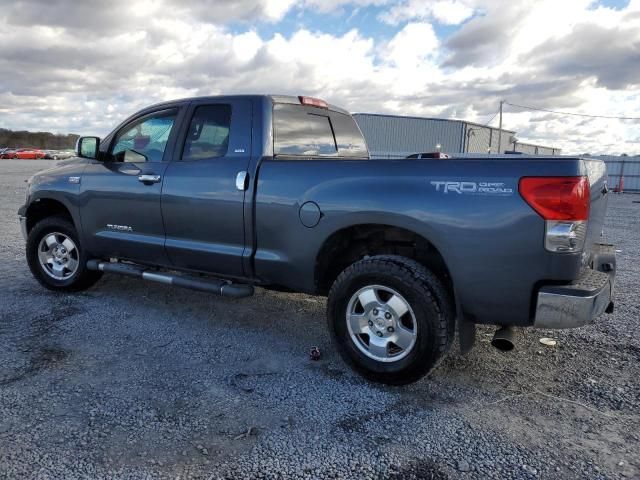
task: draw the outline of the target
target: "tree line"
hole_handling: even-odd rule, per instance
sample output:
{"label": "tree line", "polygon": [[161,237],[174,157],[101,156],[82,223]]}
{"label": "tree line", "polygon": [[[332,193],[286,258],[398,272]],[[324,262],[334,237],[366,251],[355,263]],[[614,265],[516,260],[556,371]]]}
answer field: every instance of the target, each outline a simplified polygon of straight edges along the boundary
{"label": "tree line", "polygon": [[75,134],[54,134],[50,132],[42,132],[14,131],[0,128],[0,148],[4,147],[15,148],[35,148],[57,150],[73,149],[79,136]]}

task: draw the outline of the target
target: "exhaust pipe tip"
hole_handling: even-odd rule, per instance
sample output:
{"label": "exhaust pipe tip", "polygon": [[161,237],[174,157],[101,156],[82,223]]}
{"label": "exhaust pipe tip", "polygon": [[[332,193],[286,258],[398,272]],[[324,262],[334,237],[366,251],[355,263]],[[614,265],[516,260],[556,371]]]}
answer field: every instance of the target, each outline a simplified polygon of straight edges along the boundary
{"label": "exhaust pipe tip", "polygon": [[495,333],[490,344],[499,350],[504,351],[509,351],[513,350],[515,346],[514,339],[514,329],[511,327],[500,327]]}

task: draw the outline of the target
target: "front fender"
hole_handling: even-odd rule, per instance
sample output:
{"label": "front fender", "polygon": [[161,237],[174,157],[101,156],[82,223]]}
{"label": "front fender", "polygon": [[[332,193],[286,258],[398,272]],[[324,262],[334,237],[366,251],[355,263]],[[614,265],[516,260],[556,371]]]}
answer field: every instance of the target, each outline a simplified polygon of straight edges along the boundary
{"label": "front fender", "polygon": [[82,232],[79,208],[77,201],[83,172],[86,163],[82,162],[59,166],[40,172],[32,177],[29,182],[26,203],[19,209],[18,214],[25,217],[29,218],[30,212],[38,205],[47,202],[54,202],[62,206],[69,213],[80,236],[82,236]]}

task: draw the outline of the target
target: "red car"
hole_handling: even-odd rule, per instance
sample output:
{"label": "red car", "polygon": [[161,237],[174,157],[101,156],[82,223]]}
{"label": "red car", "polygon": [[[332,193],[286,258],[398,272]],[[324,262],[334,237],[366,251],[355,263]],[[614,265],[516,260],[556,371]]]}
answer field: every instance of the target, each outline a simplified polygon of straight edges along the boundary
{"label": "red car", "polygon": [[18,159],[41,159],[45,157],[45,152],[37,149],[32,149],[25,148],[21,149],[17,149],[13,154],[11,158]]}

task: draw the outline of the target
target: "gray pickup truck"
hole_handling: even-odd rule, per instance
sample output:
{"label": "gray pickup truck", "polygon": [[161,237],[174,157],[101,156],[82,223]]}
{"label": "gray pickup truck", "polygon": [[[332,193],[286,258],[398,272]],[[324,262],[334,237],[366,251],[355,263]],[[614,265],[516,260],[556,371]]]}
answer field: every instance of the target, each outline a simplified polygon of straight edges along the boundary
{"label": "gray pickup truck", "polygon": [[395,160],[371,159],[360,130],[348,112],[313,97],[254,95],[195,98],[157,104],[134,114],[103,139],[82,136],[77,143],[77,158],[30,178],[26,202],[19,210],[29,268],[40,284],[55,291],[76,291],[92,287],[105,271],[232,297],[251,296],[254,286],[328,296],[327,315],[330,332],[344,360],[371,380],[400,385],[417,380],[435,367],[450,348],[457,325],[463,352],[472,346],[476,324],[497,324],[496,345],[509,346],[512,327],[570,328],[585,325],[612,308],[616,250],[601,241],[607,194],[605,165],[600,161],[573,157],[537,157],[498,155],[484,158],[413,158]]}

